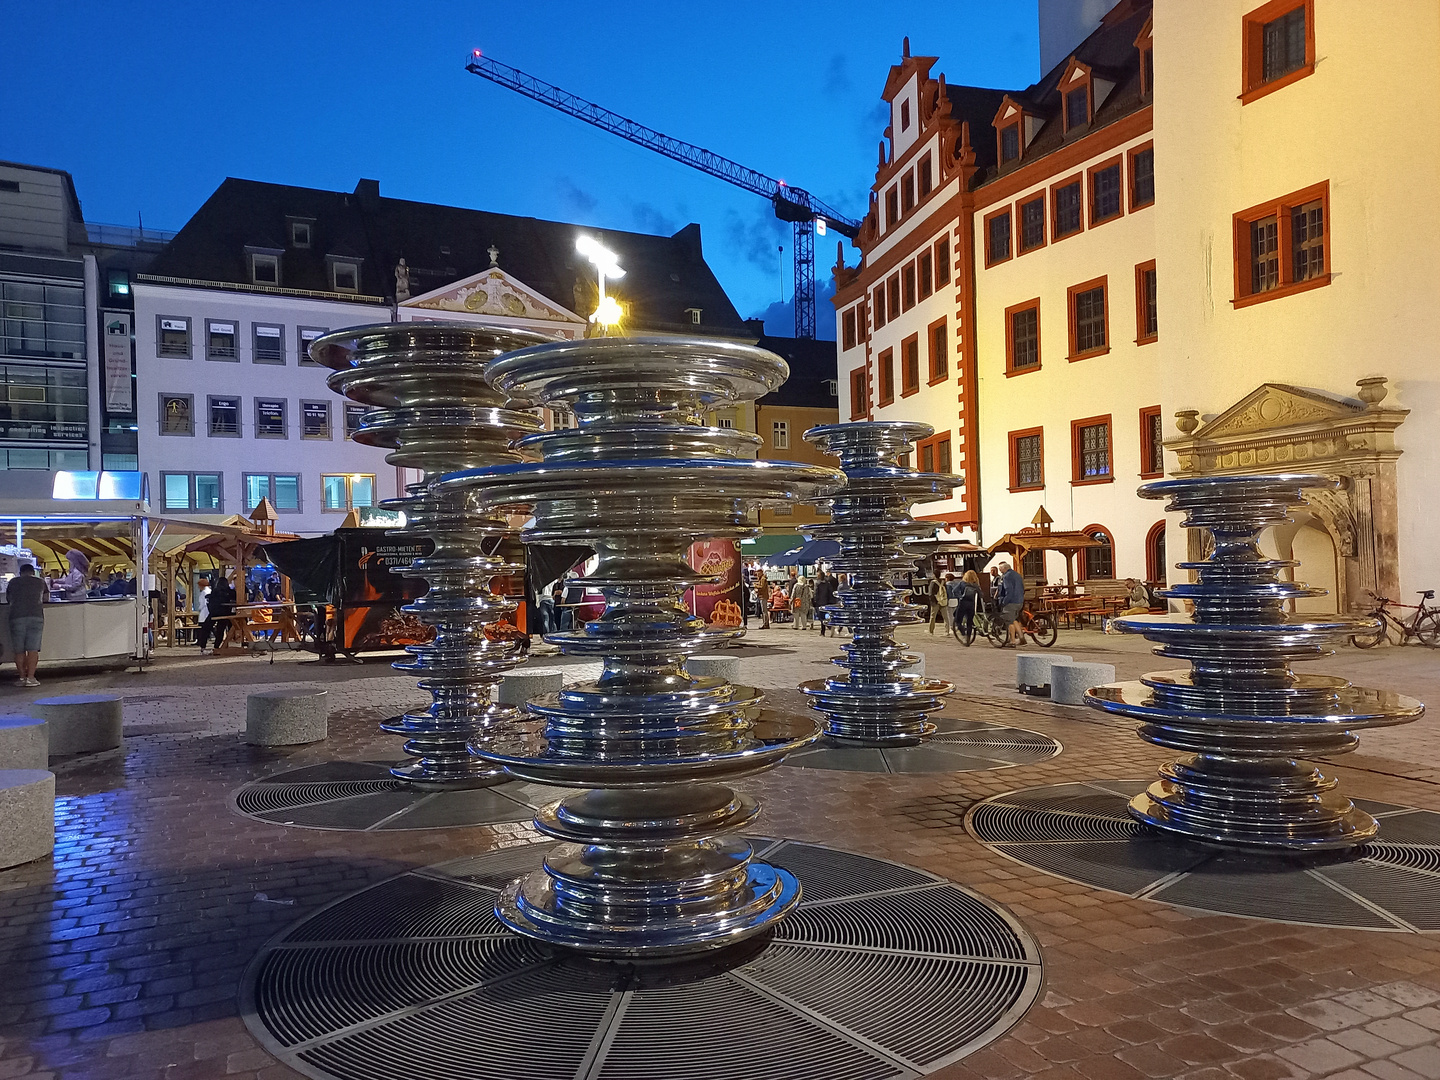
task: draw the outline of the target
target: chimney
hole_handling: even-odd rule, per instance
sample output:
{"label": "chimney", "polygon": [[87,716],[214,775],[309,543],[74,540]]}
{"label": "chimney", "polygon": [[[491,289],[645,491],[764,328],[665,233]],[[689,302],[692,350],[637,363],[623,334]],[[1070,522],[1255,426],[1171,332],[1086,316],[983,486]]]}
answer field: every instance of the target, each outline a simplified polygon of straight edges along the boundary
{"label": "chimney", "polygon": [[369,203],[377,201],[380,197],[379,181],[374,179],[362,179],[358,181],[353,193],[363,205]]}

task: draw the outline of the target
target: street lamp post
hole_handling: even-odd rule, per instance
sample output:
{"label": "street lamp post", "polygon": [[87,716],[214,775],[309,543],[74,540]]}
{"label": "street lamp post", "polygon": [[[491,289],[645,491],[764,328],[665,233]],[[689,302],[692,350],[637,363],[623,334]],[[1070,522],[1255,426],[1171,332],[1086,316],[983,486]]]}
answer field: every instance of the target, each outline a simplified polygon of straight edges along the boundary
{"label": "street lamp post", "polygon": [[606,297],[605,284],[607,276],[614,280],[622,278],[625,272],[618,264],[617,256],[589,235],[577,238],[576,249],[596,267],[598,278],[598,299],[596,311],[590,316],[590,320],[598,325],[600,336],[605,336],[607,328],[618,324],[621,316],[621,306],[611,297]]}

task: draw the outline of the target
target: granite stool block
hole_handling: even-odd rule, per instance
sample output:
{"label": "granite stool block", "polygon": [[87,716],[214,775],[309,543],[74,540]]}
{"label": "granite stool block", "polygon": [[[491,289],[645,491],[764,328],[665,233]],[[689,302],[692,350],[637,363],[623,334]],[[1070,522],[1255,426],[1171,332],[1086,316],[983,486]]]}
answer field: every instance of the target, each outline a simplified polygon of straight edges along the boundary
{"label": "granite stool block", "polygon": [[1073,657],[1065,654],[1035,653],[1017,653],[1016,658],[1017,668],[1016,687],[1023,693],[1039,696],[1048,696],[1051,688],[1051,668],[1053,664],[1073,662]]}
{"label": "granite stool block", "polygon": [[49,754],[48,724],[44,719],[25,716],[0,716],[0,770],[44,770],[48,764]]}
{"label": "granite stool block", "polygon": [[42,858],[54,850],[54,833],[55,775],[49,771],[34,769],[0,770],[0,869],[15,866]]}
{"label": "granite stool block", "polygon": [[53,757],[120,748],[123,744],[122,700],[118,695],[94,694],[59,696],[37,700],[32,707],[35,715],[48,721],[48,756]]}
{"label": "granite stool block", "polygon": [[901,669],[901,674],[924,678],[926,674],[926,654],[922,652],[911,651],[910,655],[914,656],[915,659],[913,663],[908,664]]}
{"label": "granite stool block", "polygon": [[503,677],[499,686],[496,699],[499,704],[521,705],[530,700],[548,694],[556,693],[562,688],[564,680],[563,672],[559,669],[547,668],[526,668],[507,673]]}
{"label": "granite stool block", "polygon": [[687,661],[687,669],[692,676],[721,678],[728,682],[737,684],[741,682],[739,657],[723,655],[699,655],[690,657]]}
{"label": "granite stool block", "polygon": [[266,690],[250,694],[247,699],[246,742],[254,745],[267,746],[297,745],[321,741],[328,737],[328,690],[302,687]]}
{"label": "granite stool block", "polygon": [[1115,681],[1116,674],[1114,664],[1061,662],[1052,664],[1050,673],[1052,702],[1071,705],[1083,705],[1085,690]]}

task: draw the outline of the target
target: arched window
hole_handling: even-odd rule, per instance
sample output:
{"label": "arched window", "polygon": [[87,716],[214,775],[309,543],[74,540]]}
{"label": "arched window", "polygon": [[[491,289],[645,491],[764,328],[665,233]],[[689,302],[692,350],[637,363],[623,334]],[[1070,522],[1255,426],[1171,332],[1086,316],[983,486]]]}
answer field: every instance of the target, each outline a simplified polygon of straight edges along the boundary
{"label": "arched window", "polygon": [[1024,580],[1045,582],[1045,568],[1044,551],[1037,549],[1028,549],[1021,560],[1021,573]]}
{"label": "arched window", "polygon": [[1168,578],[1168,566],[1166,554],[1166,521],[1162,520],[1151,527],[1146,538],[1146,573],[1148,582],[1166,582]]}
{"label": "arched window", "polygon": [[1081,580],[1114,580],[1114,561],[1113,538],[1108,529],[1102,526],[1093,524],[1085,527],[1082,531],[1093,538],[1102,542],[1102,546],[1083,549],[1081,563]]}

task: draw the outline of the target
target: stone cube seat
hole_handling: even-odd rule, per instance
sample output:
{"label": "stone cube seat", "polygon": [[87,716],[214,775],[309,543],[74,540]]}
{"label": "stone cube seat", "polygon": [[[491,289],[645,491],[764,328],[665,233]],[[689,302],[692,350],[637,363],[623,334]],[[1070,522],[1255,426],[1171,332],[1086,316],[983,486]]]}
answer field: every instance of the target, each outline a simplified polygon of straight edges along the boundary
{"label": "stone cube seat", "polygon": [[0,870],[39,859],[53,852],[55,833],[54,820],[55,778],[53,773],[39,769],[0,769]]}
{"label": "stone cube seat", "polygon": [[122,699],[113,693],[59,696],[39,699],[31,706],[35,715],[47,721],[49,758],[114,749],[123,746]]}
{"label": "stone cube seat", "polygon": [[23,716],[0,716],[0,770],[44,770],[48,764],[49,754],[48,723],[42,718]]}
{"label": "stone cube seat", "polygon": [[1040,696],[1049,695],[1051,686],[1051,666],[1056,663],[1068,663],[1073,661],[1073,657],[1066,654],[1054,654],[1048,653],[1017,653],[1016,658],[1017,673],[1016,680],[1017,689],[1023,693]]}
{"label": "stone cube seat", "polygon": [[687,669],[692,676],[720,678],[731,683],[740,683],[740,657],[724,655],[698,655],[690,657],[687,661]]}
{"label": "stone cube seat", "polygon": [[328,737],[328,690],[311,687],[293,687],[266,690],[250,694],[247,699],[246,742],[261,746],[278,746],[297,745],[322,741]]}
{"label": "stone cube seat", "polygon": [[1083,705],[1085,690],[1115,681],[1116,673],[1114,665],[1098,663],[1061,662],[1050,665],[1051,702],[1070,705]]}
{"label": "stone cube seat", "polygon": [[522,705],[530,700],[544,695],[558,692],[563,686],[564,678],[562,670],[553,668],[524,668],[504,674],[498,689],[496,699],[499,704]]}

